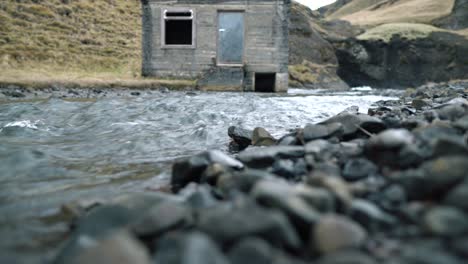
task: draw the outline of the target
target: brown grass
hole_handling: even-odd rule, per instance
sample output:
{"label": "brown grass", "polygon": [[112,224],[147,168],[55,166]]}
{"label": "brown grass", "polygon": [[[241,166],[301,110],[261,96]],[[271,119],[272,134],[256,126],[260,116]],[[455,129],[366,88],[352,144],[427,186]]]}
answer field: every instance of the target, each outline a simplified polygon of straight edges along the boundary
{"label": "brown grass", "polygon": [[[395,2],[386,0],[375,1],[369,0],[357,0],[346,5],[330,16],[330,18],[340,18],[348,21],[355,25],[368,26],[373,26],[388,23],[429,23],[434,20],[449,15],[454,7],[454,0],[399,0]],[[371,4],[375,2],[380,2],[376,4]]]}
{"label": "brown grass", "polygon": [[76,73],[84,73],[88,75],[107,73],[126,78],[134,78],[140,76],[141,54],[141,31],[140,0],[75,0],[65,4],[60,0],[50,0],[46,1],[28,0],[17,1],[7,0],[0,3],[0,63],[0,77],[4,79],[10,77],[5,75],[12,73],[3,69],[42,71],[47,70],[53,73],[60,72],[69,72],[72,76]]}
{"label": "brown grass", "polygon": [[124,88],[147,89],[155,89],[163,87],[174,89],[183,89],[188,87],[193,88],[195,85],[195,81],[191,80],[159,79],[127,76],[113,72],[95,72],[91,73],[88,71],[58,71],[47,68],[41,69],[4,69],[0,68],[1,73],[0,78],[0,84],[5,86],[10,85],[16,85],[30,89],[43,88],[49,88],[54,85],[66,88]]}

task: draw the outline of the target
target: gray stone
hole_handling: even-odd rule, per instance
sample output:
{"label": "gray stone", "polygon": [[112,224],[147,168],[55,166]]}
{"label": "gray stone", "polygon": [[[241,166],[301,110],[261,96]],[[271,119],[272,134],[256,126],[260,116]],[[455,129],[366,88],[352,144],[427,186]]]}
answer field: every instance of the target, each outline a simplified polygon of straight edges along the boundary
{"label": "gray stone", "polygon": [[83,264],[99,264],[106,263],[125,264],[129,263],[140,264],[147,264],[151,263],[149,253],[143,244],[142,244],[126,232],[118,232],[106,238],[101,241],[91,242],[86,246],[84,250],[71,259],[62,263]]}
{"label": "gray stone", "polygon": [[296,175],[295,164],[293,160],[285,159],[279,159],[274,162],[271,169],[271,172],[283,178],[288,179],[293,179],[298,178],[295,176],[299,176],[301,175]]}
{"label": "gray stone", "polygon": [[444,199],[444,204],[456,207],[467,212],[468,212],[468,178],[465,179],[465,180],[456,186],[451,190],[448,193]]}
{"label": "gray stone", "polygon": [[436,138],[432,143],[433,152],[431,156],[436,157],[451,155],[467,155],[468,157],[468,147],[463,137],[461,136],[453,136],[455,137]]}
{"label": "gray stone", "polygon": [[298,145],[298,141],[296,137],[291,135],[287,135],[279,139],[277,144],[281,146],[291,146]]}
{"label": "gray stone", "polygon": [[229,253],[229,258],[232,264],[271,264],[273,256],[273,250],[270,245],[261,239],[255,238],[248,238],[241,241],[232,248]]}
{"label": "gray stone", "polygon": [[329,124],[321,125],[320,124],[314,125],[310,124],[306,125],[303,131],[303,134],[304,142],[309,142],[313,140],[320,139],[325,139],[333,137],[340,137],[343,133],[344,132],[343,127],[341,123],[327,123]]}
{"label": "gray stone", "polygon": [[352,114],[345,112],[343,112],[319,124],[323,124],[340,123],[343,127],[343,133],[342,138],[345,140],[349,140],[360,137],[368,137],[367,133],[378,133],[384,130],[385,126],[383,122],[378,118],[363,114]]}
{"label": "gray stone", "polygon": [[272,210],[264,209],[249,201],[241,201],[240,203],[219,205],[213,208],[207,209],[200,211],[197,226],[200,230],[211,236],[214,240],[224,246],[230,245],[247,237],[256,236],[264,239],[273,245],[292,249],[296,249],[301,246],[301,242],[296,232],[284,214],[277,210]]}
{"label": "gray stone", "polygon": [[130,229],[139,237],[152,236],[157,236],[167,231],[187,226],[193,223],[193,218],[191,209],[181,204],[172,202],[163,202],[143,212],[142,216],[130,225]]}
{"label": "gray stone", "polygon": [[126,229],[129,225],[139,217],[135,210],[131,210],[125,207],[116,205],[104,205],[93,209],[86,215],[80,218],[75,224],[76,228],[73,232],[63,248],[57,256],[54,263],[68,263],[72,257],[83,251],[90,244],[95,245],[100,240],[105,238],[111,234]]}
{"label": "gray stone", "polygon": [[381,166],[389,166],[399,168],[406,168],[421,163],[425,157],[416,144],[416,140],[412,133],[404,129],[389,129],[370,138],[368,142],[366,143],[364,152],[366,157]]}
{"label": "gray stone", "polygon": [[328,254],[320,258],[317,263],[320,264],[374,264],[378,263],[374,259],[367,255],[361,252],[354,250],[341,250],[343,251],[339,251],[329,254]]}
{"label": "gray stone", "polygon": [[355,181],[360,180],[369,176],[374,175],[378,172],[378,170],[377,166],[370,161],[366,159],[362,158],[357,158],[359,159],[351,159],[346,163],[342,172],[343,177],[348,181]]}
{"label": "gray stone", "polygon": [[261,239],[255,238],[248,238],[243,240],[234,246],[229,252],[229,258],[232,264],[285,264],[283,263],[292,264],[297,264],[304,263],[287,255],[279,250],[272,247],[265,241]]}
{"label": "gray stone", "polygon": [[252,145],[257,146],[271,146],[276,144],[276,140],[268,131],[263,128],[259,127],[258,127],[253,130],[252,139]]}
{"label": "gray stone", "polygon": [[464,236],[453,239],[450,244],[450,248],[458,255],[462,258],[464,259],[468,259],[468,236]]}
{"label": "gray stone", "polygon": [[453,103],[455,104],[450,104],[439,107],[441,108],[436,109],[436,111],[440,119],[445,120],[455,121],[460,118],[464,116],[468,113],[468,106],[463,103]]}
{"label": "gray stone", "polygon": [[439,206],[429,210],[424,217],[424,224],[428,231],[435,235],[442,236],[458,236],[468,231],[468,216],[461,211],[451,207],[445,207]]}
{"label": "gray stone", "polygon": [[169,234],[158,241],[156,245],[156,254],[154,258],[154,263],[188,264],[229,264],[229,262],[215,243],[205,234],[198,232],[191,232],[187,233],[175,233]]}
{"label": "gray stone", "polygon": [[453,123],[454,127],[461,129],[465,131],[468,131],[468,115],[465,115],[465,116],[459,119],[455,122]]}
{"label": "gray stone", "polygon": [[445,251],[439,248],[438,249],[434,248],[428,248],[420,246],[414,247],[407,245],[401,257],[394,263],[413,264],[461,264],[465,262],[452,255]]}
{"label": "gray stone", "polygon": [[238,127],[234,126],[232,126],[228,128],[228,135],[235,143],[239,145],[240,150],[242,150],[246,148],[253,143],[252,142],[253,131]]}
{"label": "gray stone", "polygon": [[300,196],[298,194],[294,186],[291,186],[284,182],[268,180],[262,180],[257,183],[251,192],[251,196],[257,200],[261,204],[269,207],[278,209],[284,212],[295,226],[299,234],[305,234],[310,232],[310,227],[317,222],[320,216],[316,209],[309,204]]}
{"label": "gray stone", "polygon": [[466,178],[468,169],[467,156],[447,156],[423,163],[419,169],[414,169],[396,173],[390,177],[394,180],[400,183],[405,189],[410,199],[439,199],[438,197],[446,195],[452,187]]}
{"label": "gray stone", "polygon": [[216,186],[226,194],[239,191],[241,192],[248,193],[253,187],[257,181],[264,179],[272,179],[277,177],[275,175],[263,170],[248,169],[243,171],[235,173],[228,175],[224,175],[219,178]]}
{"label": "gray stone", "polygon": [[350,186],[344,180],[339,177],[335,177],[332,175],[315,175],[311,174],[307,179],[307,183],[311,186],[323,188],[327,189],[335,197],[338,202],[336,206],[342,209],[345,209],[349,207],[353,199],[353,195],[351,191]]}
{"label": "gray stone", "polygon": [[312,248],[323,254],[328,254],[340,250],[345,249],[358,248],[362,246],[367,237],[367,232],[360,225],[345,217],[337,215],[326,215],[321,218],[314,228],[313,233],[313,238]]}
{"label": "gray stone", "polygon": [[350,213],[351,217],[357,222],[368,229],[368,230],[375,231],[380,227],[388,227],[397,223],[397,220],[393,216],[386,213],[374,204],[365,200],[361,199],[356,199],[351,203]]}
{"label": "gray stone", "polygon": [[251,168],[264,168],[272,166],[274,162],[278,159],[299,158],[304,157],[305,153],[304,147],[300,146],[271,146],[273,147],[261,148],[256,148],[248,149],[238,154],[238,159],[242,162],[247,166]]}
{"label": "gray stone", "polygon": [[199,182],[203,173],[209,165],[217,163],[221,165],[235,169],[241,169],[245,166],[242,163],[217,150],[212,150],[191,157],[185,160],[179,161],[174,164],[172,170],[171,184],[174,191],[178,191],[186,185],[191,182]]}
{"label": "gray stone", "polygon": [[206,208],[211,207],[216,205],[218,201],[217,201],[213,195],[213,192],[211,186],[205,184],[203,185],[196,185],[196,187],[187,197],[185,203],[191,207],[192,208]]}
{"label": "gray stone", "polygon": [[418,110],[421,110],[426,107],[430,107],[432,105],[432,101],[428,99],[414,99],[411,104],[412,106],[413,107]]}

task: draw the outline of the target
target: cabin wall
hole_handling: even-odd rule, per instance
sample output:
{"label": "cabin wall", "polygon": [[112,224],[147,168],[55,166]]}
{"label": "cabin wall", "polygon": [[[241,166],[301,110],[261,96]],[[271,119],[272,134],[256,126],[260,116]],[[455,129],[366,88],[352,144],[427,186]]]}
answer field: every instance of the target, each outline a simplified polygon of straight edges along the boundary
{"label": "cabin wall", "polygon": [[[253,90],[253,78],[254,72],[269,72],[284,73],[277,75],[276,91],[287,89],[288,56],[289,52],[288,41],[289,0],[267,1],[255,0],[245,1],[183,0],[175,1],[161,1],[149,0],[143,7],[143,75],[161,77],[198,78],[205,72],[216,67],[218,28],[217,30],[218,10],[242,10],[245,14],[244,70],[245,76],[243,85],[245,90]],[[176,7],[189,8],[195,10],[195,48],[162,48],[161,37],[162,10],[166,8],[173,8]]]}

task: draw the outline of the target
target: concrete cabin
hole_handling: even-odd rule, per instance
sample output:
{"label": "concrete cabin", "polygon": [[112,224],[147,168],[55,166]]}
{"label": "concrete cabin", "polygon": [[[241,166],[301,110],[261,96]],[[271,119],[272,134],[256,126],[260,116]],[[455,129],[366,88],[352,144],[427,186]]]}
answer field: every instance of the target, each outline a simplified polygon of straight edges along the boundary
{"label": "concrete cabin", "polygon": [[180,78],[198,80],[197,85],[202,90],[281,92],[287,91],[288,85],[288,57],[289,53],[288,38],[288,27],[290,0],[151,0],[142,0],[143,5],[143,59],[142,72],[144,76]]}

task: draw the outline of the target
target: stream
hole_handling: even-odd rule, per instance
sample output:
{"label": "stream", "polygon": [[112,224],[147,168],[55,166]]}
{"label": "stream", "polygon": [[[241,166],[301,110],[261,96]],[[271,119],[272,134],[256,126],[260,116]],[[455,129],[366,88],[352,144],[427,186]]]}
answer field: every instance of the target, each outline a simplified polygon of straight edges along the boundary
{"label": "stream", "polygon": [[366,113],[369,106],[375,101],[395,99],[397,92],[365,89],[357,89],[349,92],[338,92],[290,90],[288,94],[155,92],[137,97],[127,96],[80,100],[53,99],[0,103],[0,256],[21,254],[27,262],[39,261],[33,256],[50,257],[63,239],[68,224],[61,221],[44,221],[58,210],[62,204],[81,199],[107,198],[127,192],[157,189],[167,185],[171,164],[175,159],[186,157],[208,149],[228,150],[229,138],[226,133],[229,126],[239,126],[252,129],[261,125],[278,138],[292,129],[323,120],[340,112],[349,106],[358,105],[361,112]]}

